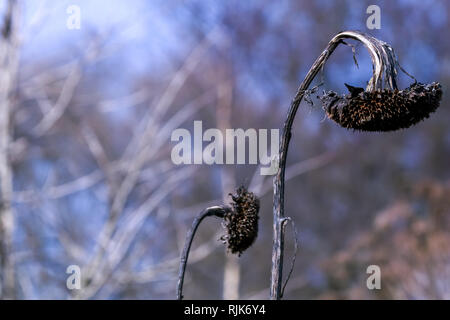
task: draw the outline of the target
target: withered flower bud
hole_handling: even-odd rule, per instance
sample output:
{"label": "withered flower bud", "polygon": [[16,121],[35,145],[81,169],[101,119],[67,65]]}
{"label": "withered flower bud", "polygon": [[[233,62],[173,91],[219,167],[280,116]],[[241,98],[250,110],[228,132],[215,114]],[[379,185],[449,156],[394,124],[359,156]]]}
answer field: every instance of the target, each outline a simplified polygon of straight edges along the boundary
{"label": "withered flower bud", "polygon": [[228,244],[228,248],[233,254],[238,253],[239,255],[252,245],[258,234],[258,214],[260,206],[259,204],[259,200],[253,193],[248,191],[243,187],[239,187],[234,194],[230,194],[232,201],[230,204],[233,209],[224,215],[225,226],[227,230],[227,234],[221,237],[221,240]]}

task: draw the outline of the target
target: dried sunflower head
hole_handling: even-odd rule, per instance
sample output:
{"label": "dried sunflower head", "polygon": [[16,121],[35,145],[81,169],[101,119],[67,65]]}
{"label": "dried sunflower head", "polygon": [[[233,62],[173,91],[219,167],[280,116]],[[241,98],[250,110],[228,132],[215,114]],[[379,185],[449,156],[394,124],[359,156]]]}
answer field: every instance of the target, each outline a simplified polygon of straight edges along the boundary
{"label": "dried sunflower head", "polygon": [[221,240],[228,244],[228,248],[233,254],[237,253],[240,254],[252,245],[258,234],[258,214],[260,206],[259,204],[259,200],[253,193],[248,191],[243,187],[239,187],[234,194],[230,194],[232,199],[231,206],[232,209],[226,213],[224,218],[227,234],[221,237]]}
{"label": "dried sunflower head", "polygon": [[[442,94],[442,89],[439,83],[422,84],[417,82],[415,78],[402,68],[392,47],[388,44],[367,34],[357,31],[344,31],[335,36],[330,42],[329,47],[316,61],[317,68],[321,68],[338,43],[342,43],[352,46],[355,55],[354,46],[343,41],[348,38],[362,42],[368,50],[372,60],[373,72],[366,89],[353,87],[345,84],[351,93],[344,95],[340,95],[332,91],[327,92],[320,98],[326,113],[328,117],[343,127],[350,129],[366,131],[390,131],[409,127],[426,118],[439,107]],[[414,83],[404,90],[399,90],[397,86],[397,78],[399,70],[414,79]]]}
{"label": "dried sunflower head", "polygon": [[391,131],[409,127],[417,123],[426,118],[439,107],[442,91],[440,84],[434,82],[430,84],[413,83],[410,87],[400,91],[396,89],[392,90],[387,89],[371,91],[358,90],[349,86],[350,94],[339,96],[336,92],[330,91],[326,93],[320,98],[327,116],[340,125],[345,128],[366,131]]}

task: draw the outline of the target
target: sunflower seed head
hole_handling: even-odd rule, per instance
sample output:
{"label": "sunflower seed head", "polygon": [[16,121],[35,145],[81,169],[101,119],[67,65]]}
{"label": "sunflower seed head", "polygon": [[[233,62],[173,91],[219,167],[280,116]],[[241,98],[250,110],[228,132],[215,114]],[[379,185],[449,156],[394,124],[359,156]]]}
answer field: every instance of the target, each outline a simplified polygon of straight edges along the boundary
{"label": "sunflower seed head", "polygon": [[224,218],[225,222],[225,226],[227,230],[227,234],[221,237],[221,240],[228,244],[228,248],[233,254],[238,253],[239,257],[246,249],[252,245],[258,234],[259,204],[259,200],[253,193],[248,191],[243,187],[239,187],[234,194],[230,194],[232,199],[231,206],[232,210],[227,213]]}
{"label": "sunflower seed head", "polygon": [[430,84],[415,83],[403,90],[393,90],[363,91],[356,94],[352,93],[346,95],[340,96],[335,92],[331,91],[327,92],[320,98],[327,116],[344,128],[365,131],[391,131],[409,127],[417,123],[426,118],[439,107],[442,94],[441,84],[434,82]]}

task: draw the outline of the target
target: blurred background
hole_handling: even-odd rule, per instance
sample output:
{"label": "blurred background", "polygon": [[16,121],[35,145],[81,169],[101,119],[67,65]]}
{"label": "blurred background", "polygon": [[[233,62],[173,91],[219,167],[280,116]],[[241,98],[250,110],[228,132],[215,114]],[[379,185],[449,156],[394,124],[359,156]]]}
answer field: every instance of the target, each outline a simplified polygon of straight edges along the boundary
{"label": "blurred background", "polygon": [[[0,59],[0,299],[174,299],[179,256],[194,216],[208,206],[231,202],[228,194],[242,184],[261,197],[260,232],[256,243],[239,258],[227,253],[219,238],[224,232],[220,221],[211,217],[202,224],[195,239],[188,264],[184,290],[186,299],[267,299],[269,294],[272,241],[272,176],[260,176],[258,165],[174,165],[171,160],[171,132],[178,127],[193,130],[193,120],[202,120],[204,128],[281,129],[289,104],[310,66],[335,34],[346,29],[359,29],[393,45],[402,66],[422,83],[440,81],[444,92],[441,107],[425,121],[409,129],[390,133],[366,133],[346,131],[325,118],[317,97],[324,89],[347,93],[344,83],[364,87],[371,75],[371,60],[364,46],[356,45],[357,69],[349,46],[339,46],[325,67],[322,86],[300,108],[295,121],[288,159],[286,191],[286,214],[295,220],[300,242],[295,268],[285,292],[284,299],[450,299],[450,152],[449,102],[450,64],[450,3],[444,0],[396,1],[207,1],[145,0],[2,1],[0,7],[1,26]],[[373,3],[381,7],[381,30],[368,30],[366,8]],[[367,290],[367,266],[378,265],[381,270],[381,290]],[[81,290],[69,290],[66,285],[70,264],[81,268]],[[285,271],[289,266],[294,242],[289,228],[286,236]],[[80,28],[69,28],[67,24],[74,12],[70,5],[79,7]],[[400,87],[407,87],[412,80],[400,74]]]}

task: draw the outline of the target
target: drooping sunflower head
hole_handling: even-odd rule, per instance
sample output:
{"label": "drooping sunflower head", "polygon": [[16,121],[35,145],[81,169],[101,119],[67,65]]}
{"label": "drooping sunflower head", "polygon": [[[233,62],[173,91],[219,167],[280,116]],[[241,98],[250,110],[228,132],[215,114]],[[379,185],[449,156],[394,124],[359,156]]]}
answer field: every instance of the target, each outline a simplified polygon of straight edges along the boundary
{"label": "drooping sunflower head", "polygon": [[[343,43],[351,46],[355,55],[354,46],[342,40],[348,38],[363,43],[368,50],[372,60],[372,75],[365,89],[346,85],[350,93],[342,95],[332,91],[325,92],[320,98],[327,116],[344,128],[365,131],[391,131],[409,127],[429,117],[439,106],[442,95],[442,89],[440,84],[436,82],[425,84],[418,83],[415,78],[401,67],[393,48],[387,43],[362,32],[356,31],[344,31],[335,36],[330,43],[336,45],[336,43]],[[397,88],[399,70],[415,81],[408,88],[401,90]],[[324,57],[319,62],[318,66],[323,68],[323,63],[330,54],[326,50]]]}
{"label": "drooping sunflower head", "polygon": [[347,95],[338,95],[336,92],[330,91],[326,93],[320,98],[327,116],[344,128],[365,131],[391,131],[409,127],[429,117],[439,106],[442,95],[441,84],[435,82],[428,84],[414,83],[406,89],[400,91],[387,89],[372,91],[359,90],[355,95],[355,90]]}
{"label": "drooping sunflower head", "polygon": [[252,245],[256,238],[258,233],[259,207],[260,209],[259,200],[253,193],[248,191],[245,187],[239,187],[234,194],[230,194],[232,201],[230,204],[232,210],[226,213],[224,218],[227,234],[220,238],[226,243],[231,253],[240,255],[248,248]]}

